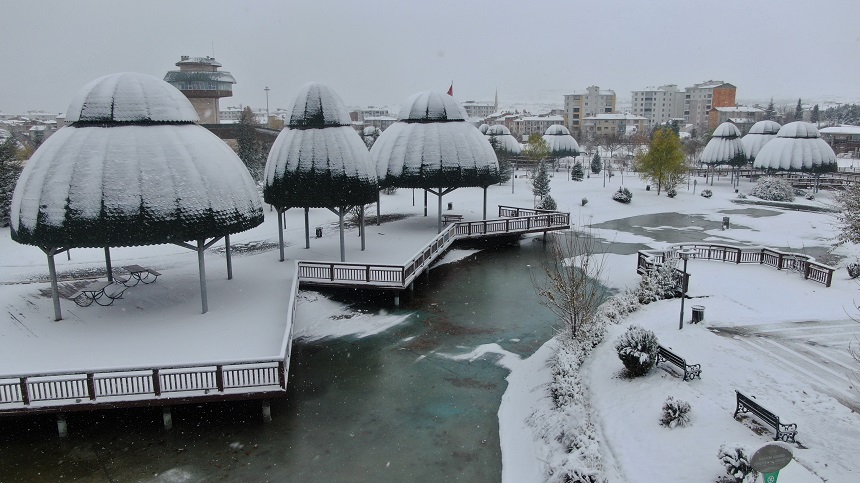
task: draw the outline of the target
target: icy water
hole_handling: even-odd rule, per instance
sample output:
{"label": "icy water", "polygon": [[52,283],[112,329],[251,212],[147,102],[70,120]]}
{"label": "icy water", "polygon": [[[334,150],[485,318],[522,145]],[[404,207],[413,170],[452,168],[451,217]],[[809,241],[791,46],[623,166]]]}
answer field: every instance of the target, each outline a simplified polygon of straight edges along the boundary
{"label": "icy water", "polygon": [[[406,322],[380,334],[360,339],[349,337],[294,344],[287,397],[272,403],[273,422],[262,423],[259,403],[245,402],[178,407],[173,410],[174,430],[162,430],[160,409],[119,410],[69,415],[69,438],[59,440],[52,416],[0,420],[0,481],[403,481],[498,481],[502,475],[497,412],[508,372],[494,363],[497,355],[489,354],[473,362],[452,360],[444,356],[463,354],[482,344],[496,343],[506,350],[526,357],[553,335],[553,316],[537,303],[529,277],[529,265],[537,269],[546,249],[539,239],[529,238],[480,253],[465,261],[435,268],[397,312],[412,314]],[[390,296],[375,301],[390,304]]]}

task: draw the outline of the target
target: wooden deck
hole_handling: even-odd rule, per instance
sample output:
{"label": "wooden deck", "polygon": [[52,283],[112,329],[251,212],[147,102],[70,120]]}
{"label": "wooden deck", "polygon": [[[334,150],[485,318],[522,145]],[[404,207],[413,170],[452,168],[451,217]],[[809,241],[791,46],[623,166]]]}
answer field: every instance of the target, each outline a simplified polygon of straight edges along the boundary
{"label": "wooden deck", "polygon": [[515,235],[569,229],[570,214],[499,206],[499,219],[455,223],[450,225],[402,265],[341,263],[324,261],[297,261],[289,296],[286,326],[279,354],[273,357],[233,361],[202,361],[186,365],[106,368],[78,371],[0,375],[0,416],[51,412],[58,413],[58,427],[65,427],[65,419],[60,425],[60,419],[65,412],[136,406],[168,406],[182,403],[240,399],[266,399],[286,394],[297,294],[301,285],[344,286],[378,289],[404,290],[457,240],[473,238]]}

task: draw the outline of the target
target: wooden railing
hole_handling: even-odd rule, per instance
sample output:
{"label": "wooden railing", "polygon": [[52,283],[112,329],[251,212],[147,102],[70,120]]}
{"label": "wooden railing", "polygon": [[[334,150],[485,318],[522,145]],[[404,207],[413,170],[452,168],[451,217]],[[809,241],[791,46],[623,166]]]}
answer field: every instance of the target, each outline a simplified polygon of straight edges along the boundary
{"label": "wooden railing", "polygon": [[297,273],[299,282],[321,285],[348,286],[357,285],[369,288],[394,289],[406,289],[413,280],[419,275],[455,241],[459,239],[480,236],[523,233],[538,231],[545,231],[569,228],[570,214],[552,211],[499,206],[499,217],[509,217],[489,220],[457,222],[447,226],[435,237],[403,265],[389,265],[311,261],[298,261]]}
{"label": "wooden railing", "polygon": [[762,264],[774,267],[780,270],[791,270],[802,274],[804,278],[823,284],[827,287],[831,286],[835,268],[815,261],[813,257],[799,253],[785,252],[765,247],[741,247],[719,244],[678,244],[665,251],[655,250],[642,250],[638,251],[637,272],[644,273],[663,263],[667,258],[678,258],[677,253],[682,248],[695,250],[690,259],[698,259],[715,260],[737,264],[746,263]]}

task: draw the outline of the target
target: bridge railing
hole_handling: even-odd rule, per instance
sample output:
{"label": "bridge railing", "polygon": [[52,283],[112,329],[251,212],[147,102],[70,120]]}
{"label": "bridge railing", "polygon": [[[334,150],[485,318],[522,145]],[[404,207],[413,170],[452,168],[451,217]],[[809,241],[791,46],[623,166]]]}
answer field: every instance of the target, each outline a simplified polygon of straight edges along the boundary
{"label": "bridge railing", "polygon": [[804,278],[823,284],[827,287],[831,286],[835,268],[818,262],[812,257],[804,254],[789,252],[785,252],[765,247],[743,247],[721,244],[677,244],[666,250],[642,250],[638,252],[637,273],[646,273],[662,263],[668,258],[678,258],[677,252],[681,249],[692,249],[693,253],[690,258],[695,259],[715,260],[737,264],[746,263],[753,263],[771,266],[780,270],[789,270],[796,271],[802,274]]}

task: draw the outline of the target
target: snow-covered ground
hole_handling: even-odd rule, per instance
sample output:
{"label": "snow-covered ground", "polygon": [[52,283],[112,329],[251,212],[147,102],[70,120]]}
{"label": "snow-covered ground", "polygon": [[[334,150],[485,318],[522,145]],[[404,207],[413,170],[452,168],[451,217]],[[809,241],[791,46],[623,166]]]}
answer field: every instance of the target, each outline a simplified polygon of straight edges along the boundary
{"label": "snow-covered ground", "polygon": [[[860,418],[848,408],[860,399],[841,366],[854,367],[844,348],[860,334],[853,320],[857,285],[846,276],[844,266],[860,253],[855,247],[841,247],[835,253],[843,257],[831,288],[771,268],[698,261],[690,262],[692,303],[706,307],[705,323],[678,329],[679,300],[662,301],[645,307],[611,329],[582,368],[602,437],[601,448],[611,481],[713,481],[722,473],[715,454],[723,441],[738,441],[755,447],[770,440],[732,419],[735,389],[748,392],[787,421],[799,424],[796,460],[780,474],[780,481],[855,481],[860,465],[852,457],[860,448],[856,432]],[[39,249],[12,243],[7,227],[0,232],[0,373],[88,367],[125,367],[154,361],[229,360],[276,354],[283,334],[288,290],[295,260],[338,260],[336,217],[323,209],[311,211],[311,227],[324,226],[324,236],[304,248],[303,212],[288,211],[286,263],[277,261],[277,219],[266,207],[266,222],[231,239],[242,250],[233,257],[234,279],[228,282],[220,243],[206,254],[210,312],[201,316],[195,253],[172,245],[112,249],[113,265],[137,264],[155,268],[164,275],[154,284],[131,288],[112,307],[80,307],[63,298],[64,321],[55,322],[48,292],[46,258]],[[682,186],[674,200],[658,195],[634,175],[625,172],[623,182],[635,195],[629,206],[610,199],[623,180],[618,173],[603,186],[603,177],[593,175],[582,182],[568,181],[566,172],[558,172],[551,182],[552,195],[577,225],[596,224],[646,214],[676,212],[712,223],[706,226],[643,226],[627,232],[601,227],[596,234],[618,244],[634,243],[661,248],[680,233],[701,233],[704,240],[787,247],[802,251],[805,247],[830,245],[836,232],[834,215],[755,207],[774,213],[764,217],[730,201],[736,196],[725,179],[717,181],[710,199],[694,194]],[[528,359],[504,356],[498,362],[512,370],[499,412],[504,481],[543,481],[545,448],[526,421],[537,405],[552,403],[546,392],[550,377],[546,362],[556,343],[551,341]],[[436,198],[429,196],[429,217],[423,217],[422,192],[405,189],[382,197],[382,215],[403,214],[405,218],[367,227],[367,249],[362,251],[354,228],[346,234],[348,261],[403,263],[436,234]],[[635,381],[618,377],[622,367],[611,343],[631,322],[653,329],[663,343],[703,368],[702,378],[688,383],[660,368]],[[342,305],[310,293],[301,294],[294,335],[313,339],[351,334],[370,335],[400,323],[402,318],[349,313]],[[75,250],[57,257],[58,272],[72,278],[103,267],[102,250]],[[526,181],[519,178],[513,195],[509,183],[488,189],[488,213],[496,213],[497,205],[532,207],[532,197]],[[670,394],[692,405],[692,426],[667,430],[659,425],[660,406]],[[482,190],[474,188],[456,190],[442,200],[469,221],[482,218]],[[635,254],[607,256],[609,287],[631,287],[637,282]],[[481,352],[504,352],[496,347],[482,347],[477,353],[433,355],[473,359]],[[473,251],[452,250],[440,263],[468,257]],[[707,228],[730,214],[732,229]],[[820,193],[812,203],[823,206],[831,202],[830,193]],[[753,185],[742,180],[742,192]]]}

